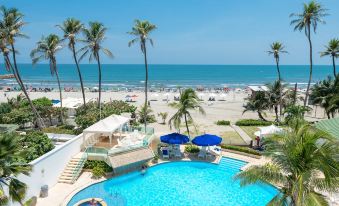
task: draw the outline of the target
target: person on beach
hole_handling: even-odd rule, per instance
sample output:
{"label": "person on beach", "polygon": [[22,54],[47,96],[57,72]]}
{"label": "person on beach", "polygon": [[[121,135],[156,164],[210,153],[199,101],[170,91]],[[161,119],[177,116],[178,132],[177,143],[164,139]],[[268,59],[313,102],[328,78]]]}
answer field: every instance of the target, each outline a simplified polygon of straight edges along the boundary
{"label": "person on beach", "polygon": [[97,202],[93,197],[91,201],[90,200],[90,205],[93,206],[97,206]]}

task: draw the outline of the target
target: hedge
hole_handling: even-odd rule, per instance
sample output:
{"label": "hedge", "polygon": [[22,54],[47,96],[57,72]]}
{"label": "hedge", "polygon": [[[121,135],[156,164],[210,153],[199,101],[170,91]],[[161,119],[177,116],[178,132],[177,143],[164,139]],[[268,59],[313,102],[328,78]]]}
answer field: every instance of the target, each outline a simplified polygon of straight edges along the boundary
{"label": "hedge", "polygon": [[242,152],[255,155],[261,156],[261,154],[257,151],[247,147],[242,147],[238,146],[228,145],[223,144],[222,143],[221,148],[231,150]]}
{"label": "hedge", "polygon": [[220,125],[225,126],[230,125],[230,121],[224,120],[218,120],[216,123],[216,125]]}
{"label": "hedge", "polygon": [[240,126],[269,126],[273,124],[274,124],[274,122],[268,121],[259,120],[253,119],[241,119],[243,120],[238,120],[235,124],[235,125]]}

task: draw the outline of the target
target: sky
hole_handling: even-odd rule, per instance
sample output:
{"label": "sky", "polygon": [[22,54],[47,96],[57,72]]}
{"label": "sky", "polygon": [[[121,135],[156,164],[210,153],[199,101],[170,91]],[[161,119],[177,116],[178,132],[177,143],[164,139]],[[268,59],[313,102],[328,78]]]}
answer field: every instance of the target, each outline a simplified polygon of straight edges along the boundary
{"label": "sky", "polygon": [[[0,0],[0,5],[17,8],[25,15],[24,20],[28,23],[23,30],[30,38],[16,41],[17,47],[20,52],[18,61],[22,63],[31,63],[29,54],[41,37],[53,33],[61,35],[61,31],[54,25],[60,24],[68,17],[79,18],[86,26],[89,21],[98,21],[103,23],[108,29],[104,46],[112,51],[115,57],[111,59],[103,57],[102,63],[111,64],[143,64],[143,57],[138,45],[128,47],[128,42],[133,38],[126,33],[131,30],[135,19],[147,20],[156,25],[158,29],[150,35],[154,42],[154,47],[148,48],[149,63],[154,64],[239,64],[243,65],[252,64],[274,64],[273,56],[268,56],[267,51],[271,42],[278,41],[283,42],[289,53],[281,56],[281,64],[308,64],[308,44],[305,34],[299,31],[295,32],[290,24],[290,14],[301,12],[303,3],[308,1],[302,0],[166,0],[49,0]],[[339,0],[318,0],[328,10],[329,16],[325,17],[326,24],[318,26],[317,33],[312,36],[314,47],[314,64],[331,64],[329,57],[320,58],[319,54],[331,38],[339,38]],[[57,55],[57,62],[62,63],[73,63],[70,51],[66,48]],[[87,59],[82,63],[88,63]]]}

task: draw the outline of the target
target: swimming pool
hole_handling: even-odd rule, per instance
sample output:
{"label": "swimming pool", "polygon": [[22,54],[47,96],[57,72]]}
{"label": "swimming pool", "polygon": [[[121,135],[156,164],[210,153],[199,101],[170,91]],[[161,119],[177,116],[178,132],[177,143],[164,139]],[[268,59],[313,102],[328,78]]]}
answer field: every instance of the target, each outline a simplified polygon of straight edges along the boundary
{"label": "swimming pool", "polygon": [[240,187],[239,182],[233,180],[232,178],[246,162],[223,157],[219,165],[209,163],[197,162],[174,162],[162,164],[149,168],[147,172],[144,176],[139,172],[134,172],[96,184],[90,186],[77,193],[70,201],[67,206],[72,206],[77,202],[83,199],[94,197],[102,198],[109,206],[143,206],[150,205],[189,206],[228,205],[247,206],[254,205],[256,206],[265,205],[277,194],[277,190],[273,187],[268,185],[253,185],[245,187]]}

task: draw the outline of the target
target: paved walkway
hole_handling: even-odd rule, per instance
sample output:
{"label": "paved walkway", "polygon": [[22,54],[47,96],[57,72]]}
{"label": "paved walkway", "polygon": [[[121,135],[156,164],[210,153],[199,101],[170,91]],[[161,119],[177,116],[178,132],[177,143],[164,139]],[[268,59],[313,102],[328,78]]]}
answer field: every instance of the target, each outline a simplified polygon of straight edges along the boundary
{"label": "paved walkway", "polygon": [[240,136],[246,143],[247,144],[249,145],[251,143],[252,139],[252,138],[248,136],[246,132],[245,132],[239,127],[233,124],[231,126]]}

